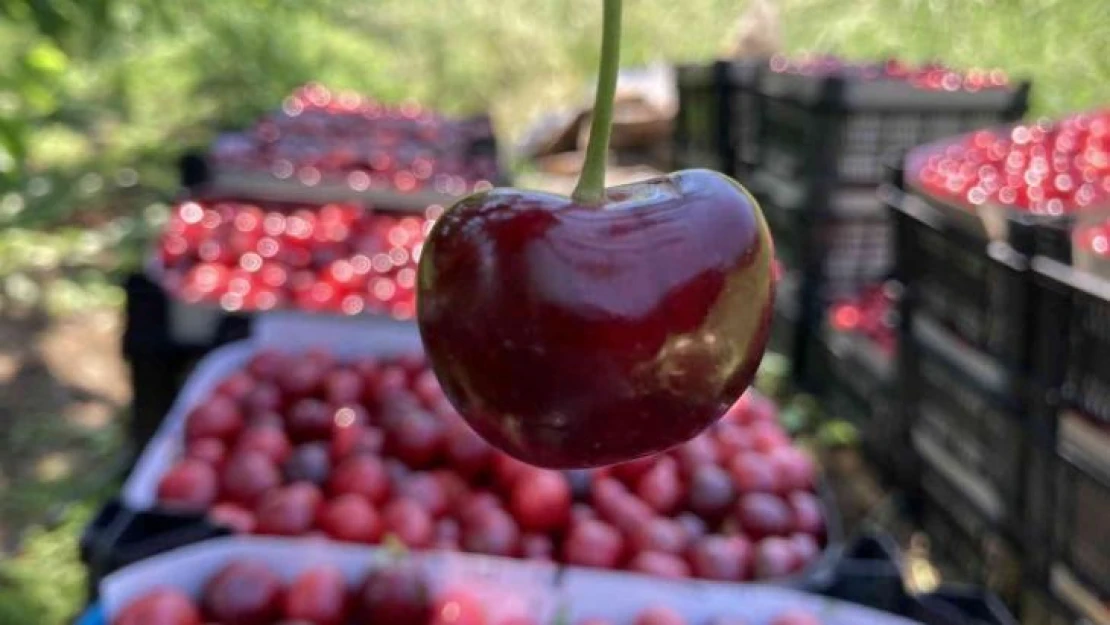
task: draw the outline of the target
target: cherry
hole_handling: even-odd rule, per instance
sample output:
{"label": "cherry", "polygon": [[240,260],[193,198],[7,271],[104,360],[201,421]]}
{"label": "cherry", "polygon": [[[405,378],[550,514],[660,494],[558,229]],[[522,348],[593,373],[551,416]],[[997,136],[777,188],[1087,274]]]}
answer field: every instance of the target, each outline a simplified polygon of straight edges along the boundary
{"label": "cherry", "polygon": [[783,447],[773,451],[768,458],[777,475],[777,482],[780,489],[785,492],[796,490],[807,490],[813,488],[815,480],[815,470],[813,460],[802,451],[793,447]]}
{"label": "cherry", "polygon": [[252,376],[257,379],[271,379],[276,377],[286,366],[288,357],[281,352],[269,349],[262,349],[255,353],[248,362],[246,366],[246,371]]}
{"label": "cherry", "polygon": [[817,559],[820,554],[820,546],[812,534],[796,533],[788,537],[794,552],[795,558],[798,568],[801,568]]}
{"label": "cherry", "polygon": [[514,516],[525,530],[540,532],[550,532],[564,527],[569,520],[572,501],[570,486],[562,474],[550,471],[536,471],[527,479],[517,480],[510,497],[510,508]]}
{"label": "cherry", "polygon": [[620,534],[611,526],[601,521],[587,520],[576,524],[572,527],[563,545],[563,559],[567,564],[601,568],[615,568],[618,564],[624,549],[624,545]]}
{"label": "cherry", "polygon": [[282,427],[253,425],[246,428],[239,437],[235,447],[236,451],[255,451],[267,456],[274,462],[279,464],[285,461],[293,449]]}
{"label": "cherry", "polygon": [[220,467],[226,458],[227,452],[227,446],[221,439],[215,438],[200,438],[187,443],[185,453],[186,457],[204,462],[214,467]]}
{"label": "cherry", "polygon": [[313,625],[342,625],[345,621],[347,609],[347,596],[346,581],[341,570],[333,566],[323,565],[307,569],[294,579],[285,593],[283,604],[284,618],[304,621]]}
{"label": "cherry", "polygon": [[213,395],[192,410],[186,418],[185,427],[185,438],[190,441],[203,438],[215,438],[230,442],[238,435],[243,426],[243,418],[234,400],[222,395]]}
{"label": "cherry", "polygon": [[457,591],[450,591],[437,599],[433,608],[433,615],[429,625],[486,625],[485,609],[481,602],[471,594],[455,590]]}
{"label": "cherry", "polygon": [[333,433],[330,448],[332,460],[337,463],[353,455],[367,454],[372,455],[380,455],[384,446],[384,434],[376,427],[353,425],[349,427],[336,428]]}
{"label": "cherry", "polygon": [[278,372],[277,381],[283,392],[288,395],[295,397],[305,397],[313,394],[322,387],[327,370],[319,361],[311,358],[306,353],[305,357],[292,360],[286,363],[284,367]]}
{"label": "cherry", "polygon": [[675,518],[676,522],[681,526],[686,536],[687,540],[695,540],[707,534],[708,530],[706,522],[695,514],[687,513],[682,513]]}
{"label": "cherry", "polygon": [[112,621],[112,625],[202,625],[201,617],[188,596],[175,589],[162,588],[150,591],[127,604]]}
{"label": "cherry", "polygon": [[704,518],[719,520],[725,516],[735,500],[736,496],[732,480],[727,472],[713,464],[706,464],[697,468],[691,476],[688,498],[688,506],[691,511]]}
{"label": "cherry", "polygon": [[321,487],[328,481],[331,470],[331,457],[328,443],[320,442],[300,444],[292,452],[282,466],[282,470],[286,480],[290,482],[305,481]]}
{"label": "cherry", "polygon": [[253,532],[256,525],[256,519],[252,512],[238,505],[229,503],[222,503],[214,506],[208,511],[208,517],[212,522],[226,527],[236,533],[244,534]]}
{"label": "cherry", "polygon": [[686,625],[685,619],[678,613],[672,609],[660,606],[654,606],[646,609],[641,612],[634,621],[633,625]]}
{"label": "cherry", "polygon": [[759,539],[769,536],[784,536],[791,532],[794,522],[793,516],[790,509],[782,499],[774,495],[762,493],[750,493],[741,497],[737,505],[737,519],[746,534],[755,539]]}
{"label": "cherry", "polygon": [[362,375],[353,369],[339,369],[330,373],[324,382],[324,399],[334,405],[355,404],[361,401],[364,391],[364,383]]}
{"label": "cherry", "polygon": [[685,529],[678,521],[660,517],[656,517],[636,528],[631,534],[630,538],[631,546],[638,551],[649,551],[675,554],[682,553],[690,539]]}
{"label": "cherry", "polygon": [[788,446],[790,445],[790,439],[777,423],[767,422],[757,422],[749,426],[754,446],[757,451],[767,454]]}
{"label": "cherry", "polygon": [[333,496],[345,494],[356,494],[367,498],[371,503],[380,504],[384,502],[389,494],[389,484],[390,480],[386,473],[386,469],[381,460],[374,456],[364,455],[350,457],[344,461],[333,471],[328,483],[328,492]]}
{"label": "cherry", "polygon": [[303,535],[313,528],[319,509],[323,502],[323,497],[319,489],[310,483],[300,482],[269,492],[261,500],[256,511],[257,525],[255,531],[260,534],[287,536]]}
{"label": "cherry", "polygon": [[166,472],[158,483],[157,496],[160,504],[177,509],[195,511],[200,511],[209,507],[216,499],[218,491],[218,480],[215,470],[209,465],[196,459],[185,459]]}
{"label": "cherry", "polygon": [[444,446],[444,432],[441,424],[432,414],[424,411],[410,411],[406,418],[386,429],[386,451],[414,468],[425,468],[433,465]]}
{"label": "cherry", "polygon": [[738,426],[732,423],[718,423],[713,435],[721,458],[726,459],[733,458],[744,453],[754,451],[755,447],[751,434],[746,426]]}
{"label": "cherry", "polygon": [[436,521],[435,530],[434,547],[437,549],[451,551],[460,551],[461,547],[460,542],[461,530],[457,521],[451,518],[444,518]]}
{"label": "cherry", "polygon": [[371,572],[361,585],[356,594],[356,609],[358,622],[373,623],[388,623],[392,625],[426,625],[432,618],[432,606],[429,601],[428,583],[416,567],[405,565],[396,565]]}
{"label": "cherry", "polygon": [[636,492],[639,497],[657,512],[665,514],[673,511],[680,503],[684,494],[676,463],[673,458],[663,457],[637,481]]}
{"label": "cherry", "polygon": [[254,451],[247,451],[234,454],[227,462],[223,470],[220,482],[221,497],[229,501],[251,508],[256,504],[263,494],[281,484],[281,476],[276,466],[268,456]]}
{"label": "cherry", "polygon": [[246,372],[239,371],[232,374],[219,383],[215,389],[215,393],[227,397],[236,402],[240,402],[253,390],[255,382],[252,376]]}
{"label": "cherry", "polygon": [[319,512],[316,523],[319,528],[332,538],[342,541],[373,544],[380,540],[382,532],[382,524],[376,511],[363,497],[352,494],[344,494],[325,503]]}
{"label": "cherry", "polygon": [[693,574],[700,578],[722,581],[742,581],[750,578],[752,567],[753,552],[751,545],[745,538],[738,536],[729,537],[715,535],[702,538],[691,547],[688,556]]}
{"label": "cherry", "polygon": [[798,565],[797,556],[790,541],[784,538],[776,537],[768,537],[758,543],[755,550],[754,561],[755,578],[762,580],[779,578],[788,575],[795,570]]}
{"label": "cherry", "polygon": [[282,395],[280,390],[276,384],[265,382],[258,382],[255,386],[242,401],[243,409],[252,415],[269,414],[279,409],[282,404]]}
{"label": "cherry", "polygon": [[683,560],[674,554],[650,551],[643,551],[634,556],[627,566],[628,570],[670,579],[681,579],[690,577],[690,568]]}
{"label": "cherry", "polygon": [[596,481],[592,494],[592,501],[600,516],[625,531],[631,531],[650,520],[654,515],[652,508],[639,499],[632,495],[617,481],[611,478],[604,478]]}
{"label": "cherry", "polygon": [[780,615],[771,621],[770,625],[821,625],[821,621],[812,614],[798,610],[791,610]]}
{"label": "cherry", "polygon": [[469,552],[508,557],[515,556],[518,550],[520,534],[517,524],[509,514],[500,509],[490,508],[472,517],[464,524],[461,540],[461,544],[464,550]]}
{"label": "cherry", "polygon": [[790,494],[787,500],[792,516],[794,530],[816,536],[822,536],[825,530],[824,517],[820,500],[813,493],[799,491]]}
{"label": "cherry", "polygon": [[764,455],[753,452],[738,455],[732,459],[729,469],[737,490],[741,493],[751,493],[755,492],[772,493],[780,490],[778,475],[775,469]]}
{"label": "cherry", "polygon": [[208,619],[227,625],[268,625],[279,617],[282,586],[280,579],[264,564],[252,561],[237,561],[227,565],[208,581],[202,592],[202,602],[204,614]]}
{"label": "cherry", "polygon": [[531,475],[534,470],[534,468],[504,453],[497,453],[494,458],[493,463],[493,471],[499,485],[508,492],[511,492],[517,480],[526,475]]}
{"label": "cherry", "polygon": [[449,505],[448,497],[441,480],[431,473],[418,472],[410,475],[400,482],[396,489],[396,496],[408,499],[420,505],[433,517],[441,517],[448,511]]}
{"label": "cherry", "polygon": [[718,464],[718,454],[717,447],[712,438],[704,434],[694,438],[675,449],[672,453],[673,457],[677,460],[680,472],[683,477],[688,479],[697,472],[700,468]]}
{"label": "cherry", "polygon": [[549,561],[553,560],[555,550],[553,541],[547,535],[541,534],[526,534],[521,538],[520,545],[521,556],[527,559],[532,560]]}
{"label": "cherry", "polygon": [[656,456],[645,457],[614,465],[608,468],[612,476],[620,480],[627,485],[633,485],[637,483],[643,475],[655,466],[656,462]]}
{"label": "cherry", "polygon": [[447,461],[456,471],[469,478],[475,478],[482,475],[491,465],[493,458],[493,448],[480,437],[467,427],[462,427],[452,431],[446,444],[445,453]]}
{"label": "cherry", "polygon": [[382,511],[382,517],[384,533],[394,535],[401,543],[410,548],[419,549],[429,547],[434,539],[434,528],[433,519],[424,508],[414,501],[406,499],[395,499],[386,505]]}
{"label": "cherry", "polygon": [[334,410],[326,403],[320,400],[311,398],[306,398],[298,401],[291,406],[286,418],[286,427],[289,434],[292,439],[299,442],[328,439],[332,432],[334,421]]}

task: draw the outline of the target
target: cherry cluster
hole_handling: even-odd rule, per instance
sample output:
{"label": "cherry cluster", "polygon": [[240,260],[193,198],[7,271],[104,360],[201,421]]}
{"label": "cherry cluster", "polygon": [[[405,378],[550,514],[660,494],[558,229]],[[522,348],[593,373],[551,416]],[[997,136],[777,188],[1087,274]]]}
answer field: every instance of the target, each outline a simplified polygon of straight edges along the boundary
{"label": "cherry cluster", "polygon": [[383,213],[348,204],[328,204],[320,207],[278,203],[252,203],[233,200],[198,200],[178,203],[157,247],[164,272],[164,287],[186,302],[215,302],[227,310],[262,311],[286,307],[351,315],[367,312],[383,312],[405,320],[414,316],[416,268],[421,246],[433,220],[443,209],[433,206],[422,215]]}
{"label": "cherry cluster", "polygon": [[347,92],[335,93],[318,84],[311,84],[297,90],[284,101],[281,111],[264,117],[247,133],[226,138],[215,146],[212,156],[217,164],[237,169],[269,171],[279,178],[295,177],[310,187],[324,180],[345,182],[356,190],[387,189],[404,193],[419,190],[434,190],[442,194],[461,195],[487,184],[498,176],[498,164],[493,145],[493,129],[488,117],[458,120],[448,119],[412,102],[391,108],[366,97]]}
{"label": "cherry cluster", "polygon": [[156,496],[165,507],[208,512],[209,518],[243,532],[286,536],[322,534],[337,540],[374,544],[391,535],[409,548],[450,550],[634,571],[674,578],[694,577],[726,581],[781,578],[797,572],[819,557],[827,534],[822,506],[814,491],[815,467],[810,457],[794,446],[778,424],[775,405],[750,391],[711,430],[664,454],[597,470],[566,472],[538,469],[495,450],[470,430],[450,405],[422,356],[340,362],[327,352],[316,350],[296,355],[263,350],[244,369],[226,378],[185,419],[183,455],[160,480]]}
{"label": "cherry cluster", "polygon": [[[250,560],[238,560],[225,565],[204,586],[198,603],[182,592],[168,587],[153,590],[129,602],[112,621],[112,625],[342,625],[352,623],[380,623],[392,625],[540,625],[532,616],[519,614],[491,620],[488,608],[471,588],[459,585],[437,592],[418,568],[404,561],[372,571],[359,583],[350,587],[340,569],[326,564],[307,569],[287,584],[264,564]],[[653,606],[643,610],[629,622],[633,625],[688,625],[689,621],[669,607]],[[791,610],[775,618],[768,625],[821,625],[817,617],[803,611]],[[745,625],[743,618],[715,618],[706,625]],[[607,620],[586,618],[577,625],[617,625]]]}
{"label": "cherry cluster", "polygon": [[1110,200],[1110,109],[1072,115],[1057,122],[1045,120],[1015,126],[1006,131],[984,130],[965,135],[924,158],[916,175],[922,189],[929,194],[973,209],[985,205],[995,205],[1044,216],[1062,216],[1107,205]]}
{"label": "cherry cluster", "polygon": [[898,283],[892,281],[865,286],[853,297],[839,300],[829,308],[829,326],[836,332],[852,333],[869,340],[886,353],[892,354],[896,349],[898,320],[897,302],[900,296],[901,289]]}
{"label": "cherry cluster", "polygon": [[834,55],[806,55],[797,57],[776,56],[770,60],[771,71],[812,76],[835,76],[864,81],[902,81],[919,89],[935,91],[974,91],[1003,88],[1009,86],[1009,78],[1004,71],[997,69],[971,69],[964,71],[957,70],[938,62],[917,64],[897,59],[890,59],[884,62],[866,62],[850,61]]}

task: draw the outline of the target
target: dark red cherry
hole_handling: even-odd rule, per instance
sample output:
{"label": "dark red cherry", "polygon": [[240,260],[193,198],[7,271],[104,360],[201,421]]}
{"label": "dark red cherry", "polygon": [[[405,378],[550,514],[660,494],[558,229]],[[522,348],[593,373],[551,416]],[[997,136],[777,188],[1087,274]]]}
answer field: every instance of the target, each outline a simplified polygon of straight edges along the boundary
{"label": "dark red cherry", "polygon": [[494,445],[532,464],[549,467],[584,467],[616,463],[659,452],[693,437],[725,413],[751,382],[767,340],[773,294],[772,243],[763,217],[751,196],[732,180],[710,171],[694,170],[606,190],[602,205],[584,205],[556,195],[500,189],[468,196],[441,217],[423,245],[418,277],[418,321],[428,357],[446,395],[472,427]]}
{"label": "dark red cherry", "polygon": [[112,621],[112,625],[200,625],[202,621],[199,612],[188,596],[176,589],[160,588],[149,592],[127,604]]}
{"label": "dark red cherry", "polygon": [[263,563],[251,561],[236,561],[227,565],[208,581],[202,592],[202,604],[204,613],[209,620],[229,625],[267,625],[279,617],[281,609],[282,584],[280,579]]}

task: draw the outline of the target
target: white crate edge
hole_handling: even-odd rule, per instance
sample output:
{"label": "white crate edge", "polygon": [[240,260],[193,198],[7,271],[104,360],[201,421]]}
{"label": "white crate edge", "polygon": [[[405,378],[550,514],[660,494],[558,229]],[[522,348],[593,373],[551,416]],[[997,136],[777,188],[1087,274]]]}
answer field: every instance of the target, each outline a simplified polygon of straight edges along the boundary
{"label": "white crate edge", "polygon": [[181,453],[183,423],[191,409],[212,392],[222,379],[242,368],[254,353],[266,347],[295,352],[315,347],[322,347],[342,357],[364,355],[387,356],[421,350],[421,342],[415,324],[376,317],[357,317],[347,318],[291,312],[276,312],[256,318],[250,339],[228,344],[213,351],[202,359],[186,382],[159,428],[145,448],[123,486],[121,497],[125,505],[136,510],[150,509],[155,506],[157,482]]}

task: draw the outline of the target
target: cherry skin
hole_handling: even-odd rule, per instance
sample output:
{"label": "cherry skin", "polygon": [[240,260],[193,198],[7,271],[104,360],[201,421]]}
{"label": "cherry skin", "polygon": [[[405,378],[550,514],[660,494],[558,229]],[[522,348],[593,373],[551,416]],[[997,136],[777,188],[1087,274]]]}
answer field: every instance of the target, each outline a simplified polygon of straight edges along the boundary
{"label": "cherry skin", "polygon": [[251,561],[237,561],[229,564],[208,581],[202,592],[202,604],[206,616],[213,621],[229,625],[267,625],[279,617],[282,588],[281,580],[264,564]]}
{"label": "cherry skin", "polygon": [[372,505],[359,495],[345,494],[325,503],[317,516],[317,526],[330,537],[341,541],[365,543],[376,543],[381,537],[382,529],[379,515]]}
{"label": "cherry skin", "polygon": [[347,601],[346,581],[342,572],[337,568],[325,565],[311,568],[300,574],[290,585],[283,598],[283,611],[286,618],[292,620],[301,620],[314,625],[342,625],[346,617]]}
{"label": "cherry skin", "polygon": [[571,468],[612,464],[659,452],[694,437],[726,412],[751,382],[766,343],[773,297],[772,241],[756,202],[736,183],[719,174],[693,169],[644,182],[607,189],[602,205],[586,205],[555,195],[498,189],[469,196],[444,214],[425,241],[419,265],[417,319],[429,360],[445,394],[472,428],[497,447],[538,467]]}
{"label": "cherry skin", "polygon": [[112,625],[200,625],[201,621],[199,613],[187,595],[172,589],[156,589],[129,603],[112,621]]}
{"label": "cherry skin", "polygon": [[170,469],[160,480],[157,489],[159,504],[181,510],[198,511],[206,509],[215,501],[218,491],[218,478],[214,469],[206,463],[192,459],[185,459]]}
{"label": "cherry skin", "polygon": [[358,590],[356,596],[356,611],[359,622],[374,623],[389,623],[393,625],[425,625],[432,619],[433,607],[429,600],[429,591],[426,579],[415,567],[404,564],[377,570],[370,573]]}

